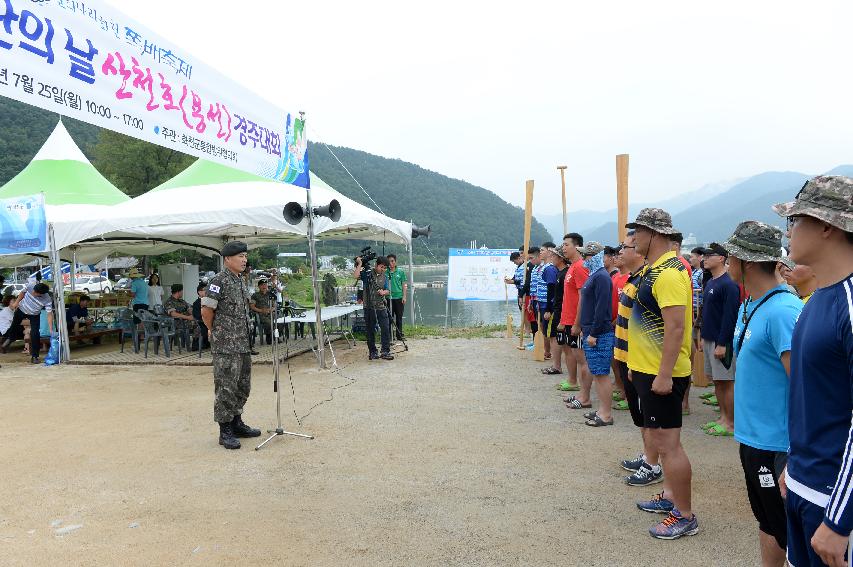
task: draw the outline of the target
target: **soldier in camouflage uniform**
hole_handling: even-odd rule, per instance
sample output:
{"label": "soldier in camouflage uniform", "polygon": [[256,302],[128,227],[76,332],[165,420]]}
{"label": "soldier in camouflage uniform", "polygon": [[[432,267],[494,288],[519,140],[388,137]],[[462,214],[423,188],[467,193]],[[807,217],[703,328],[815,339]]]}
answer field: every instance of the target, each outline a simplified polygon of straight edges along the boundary
{"label": "soldier in camouflage uniform", "polygon": [[195,326],[195,322],[190,311],[190,306],[183,298],[183,284],[172,284],[171,289],[171,295],[163,304],[163,308],[165,313],[176,320],[176,330],[180,333],[187,331],[192,332]]}
{"label": "soldier in camouflage uniform", "polygon": [[272,305],[271,296],[267,281],[263,279],[258,281],[258,291],[252,294],[249,303],[250,309],[260,317],[260,331],[266,338],[267,344],[272,344],[272,318],[271,313]]}
{"label": "soldier in camouflage uniform", "polygon": [[258,437],[261,430],[251,428],[243,423],[241,416],[244,405],[250,393],[251,370],[249,297],[248,290],[240,275],[245,269],[247,261],[247,245],[238,241],[232,241],[225,245],[221,252],[225,269],[210,280],[206,296],[202,298],[202,319],[209,330],[213,367],[215,392],[214,411],[214,420],[219,423],[220,431],[219,443],[227,449],[240,449],[239,437]]}

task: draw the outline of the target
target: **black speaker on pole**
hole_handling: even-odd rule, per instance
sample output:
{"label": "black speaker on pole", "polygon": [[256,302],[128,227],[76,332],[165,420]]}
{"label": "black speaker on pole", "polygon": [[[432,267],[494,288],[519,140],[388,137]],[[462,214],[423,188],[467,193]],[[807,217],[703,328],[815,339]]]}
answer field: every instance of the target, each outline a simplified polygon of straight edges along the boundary
{"label": "black speaker on pole", "polygon": [[431,224],[427,225],[424,227],[419,227],[413,224],[412,225],[412,238],[417,238],[421,236],[427,237],[428,239],[431,233]]}
{"label": "black speaker on pole", "polygon": [[285,219],[289,224],[296,225],[301,222],[305,215],[304,207],[298,203],[294,202],[290,202],[283,208],[283,215]]}
{"label": "black speaker on pole", "polygon": [[328,217],[334,222],[340,221],[341,215],[341,206],[338,200],[334,199],[329,204],[329,205],[313,207],[313,215],[316,216]]}

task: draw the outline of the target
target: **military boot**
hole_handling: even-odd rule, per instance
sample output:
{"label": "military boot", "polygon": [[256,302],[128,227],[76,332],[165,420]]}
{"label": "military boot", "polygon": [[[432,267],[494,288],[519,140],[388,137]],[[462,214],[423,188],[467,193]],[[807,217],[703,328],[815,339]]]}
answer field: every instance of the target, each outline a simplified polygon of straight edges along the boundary
{"label": "military boot", "polygon": [[239,440],[235,437],[231,422],[224,423],[219,423],[220,429],[219,444],[228,449],[240,449],[241,445]]}
{"label": "military boot", "polygon": [[231,427],[235,437],[242,438],[259,437],[262,432],[258,429],[254,429],[242,422],[241,415],[237,414],[233,419],[231,423]]}

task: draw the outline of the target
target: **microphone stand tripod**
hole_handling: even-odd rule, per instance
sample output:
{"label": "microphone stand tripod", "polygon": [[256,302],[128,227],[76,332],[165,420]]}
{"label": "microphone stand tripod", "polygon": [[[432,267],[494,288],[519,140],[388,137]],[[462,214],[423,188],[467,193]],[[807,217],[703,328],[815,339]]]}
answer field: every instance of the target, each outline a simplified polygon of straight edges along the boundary
{"label": "microphone stand tripod", "polygon": [[271,435],[268,438],[255,448],[256,451],[260,449],[270,441],[276,437],[286,435],[309,439],[314,439],[314,435],[309,435],[287,431],[283,429],[282,424],[280,405],[280,383],[279,379],[280,371],[280,363],[278,350],[277,323],[277,303],[275,297],[272,300],[272,309],[271,322],[273,366],[274,372],[274,389],[276,393],[276,403],[277,425],[275,429],[266,431]]}

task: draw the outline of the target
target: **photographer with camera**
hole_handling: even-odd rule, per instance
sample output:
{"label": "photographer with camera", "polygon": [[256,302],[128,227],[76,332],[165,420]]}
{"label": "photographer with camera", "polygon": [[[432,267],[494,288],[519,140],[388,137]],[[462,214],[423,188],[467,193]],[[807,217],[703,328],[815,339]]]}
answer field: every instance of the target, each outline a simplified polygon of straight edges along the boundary
{"label": "photographer with camera", "polygon": [[[390,295],[386,273],[389,261],[383,256],[376,257],[375,253],[369,252],[369,248],[362,251],[362,255],[356,258],[354,276],[364,284],[364,290],[363,297],[366,329],[369,352],[369,360],[380,358],[393,361],[394,357],[390,353],[390,319],[386,299]],[[377,353],[375,342],[375,329],[377,322],[379,323],[381,339],[381,354]],[[371,268],[369,262],[375,258],[375,267]]]}

